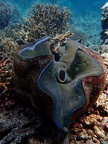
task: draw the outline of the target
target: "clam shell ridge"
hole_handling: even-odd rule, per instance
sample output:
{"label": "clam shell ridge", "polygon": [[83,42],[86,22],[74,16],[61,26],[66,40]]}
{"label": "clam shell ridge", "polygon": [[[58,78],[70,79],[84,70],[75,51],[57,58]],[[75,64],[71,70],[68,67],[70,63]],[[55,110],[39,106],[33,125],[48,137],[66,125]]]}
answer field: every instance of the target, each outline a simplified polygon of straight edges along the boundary
{"label": "clam shell ridge", "polygon": [[[86,101],[87,97],[84,87],[83,83],[83,79],[90,77],[99,77],[104,73],[103,69],[99,63],[83,48],[81,46],[78,42],[71,40],[70,40],[66,42],[65,51],[63,46],[63,50],[65,52],[60,52],[62,51],[62,47],[61,47],[59,52],[57,53],[61,56],[60,57],[59,61],[55,61],[54,57],[51,53],[50,51],[50,47],[48,44],[49,37],[45,37],[35,41],[37,42],[32,45],[28,45],[24,48],[20,50],[17,54],[24,61],[28,60],[29,59],[33,59],[39,57],[41,58],[43,55],[48,56],[50,55],[53,59],[49,60],[39,73],[36,82],[37,86],[42,93],[49,96],[53,102],[51,116],[55,124],[60,128],[68,127],[69,129],[72,120],[71,118],[73,113],[74,113],[83,106]],[[37,98],[40,97],[36,95]]]}

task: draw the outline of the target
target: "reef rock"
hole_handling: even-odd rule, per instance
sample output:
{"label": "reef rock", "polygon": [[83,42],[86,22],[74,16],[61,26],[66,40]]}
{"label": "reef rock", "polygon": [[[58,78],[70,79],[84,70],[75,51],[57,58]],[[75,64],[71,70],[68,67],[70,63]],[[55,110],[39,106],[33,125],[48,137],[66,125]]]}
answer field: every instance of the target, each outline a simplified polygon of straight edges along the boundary
{"label": "reef rock", "polygon": [[102,27],[103,31],[101,33],[101,39],[102,39],[104,44],[108,44],[108,8],[106,8],[102,13],[102,19],[101,17]]}
{"label": "reef rock", "polygon": [[42,113],[51,119],[55,123],[58,128],[63,128],[65,127],[70,128],[73,122],[83,113],[94,103],[95,103],[100,93],[104,86],[105,80],[105,73],[102,67],[103,65],[101,56],[86,48],[79,43],[75,41],[71,40],[66,41],[66,43],[58,49],[57,58],[56,60],[50,48],[49,37],[43,37],[33,42],[19,47],[15,55],[14,62],[14,74],[17,91],[19,95],[26,99],[27,97],[31,99],[32,105]]}

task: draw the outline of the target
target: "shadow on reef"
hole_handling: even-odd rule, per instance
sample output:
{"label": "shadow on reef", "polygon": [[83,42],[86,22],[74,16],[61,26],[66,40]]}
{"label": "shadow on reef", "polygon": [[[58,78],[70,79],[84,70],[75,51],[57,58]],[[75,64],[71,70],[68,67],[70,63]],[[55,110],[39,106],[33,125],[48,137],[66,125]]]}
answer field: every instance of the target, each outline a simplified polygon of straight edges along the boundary
{"label": "shadow on reef", "polygon": [[[40,142],[44,142],[45,139],[51,142],[48,143],[55,144],[62,144],[67,134],[67,131],[65,131],[61,129],[59,129],[56,125],[52,120],[53,119],[50,119],[45,110],[46,105],[46,101],[43,101],[43,98],[40,98],[41,104],[43,108],[44,106],[44,112],[39,110],[40,109],[37,109],[33,107],[31,102],[29,98],[26,97],[26,101],[24,96],[23,99],[21,93],[16,92],[18,93],[16,93],[16,97],[18,104],[17,102],[18,107],[22,107],[18,109],[21,109],[19,110],[24,112],[24,116],[29,120],[29,124],[28,122],[23,128],[27,128],[30,127],[31,131],[33,130],[33,132],[29,133],[29,136],[25,137],[27,136],[26,135],[23,137],[21,143],[23,144],[23,142],[27,141],[28,143],[28,139],[34,139],[32,138],[39,140]],[[22,112],[17,112],[20,113]],[[19,103],[20,101],[20,105]],[[26,137],[26,139],[24,138]]]}
{"label": "shadow on reef", "polygon": [[17,101],[22,101],[20,103],[18,102],[15,108],[9,109],[8,109],[1,114],[0,115],[0,139],[1,144],[8,144],[12,142],[15,143],[21,143],[19,144],[29,143],[34,139],[41,142],[44,142],[45,138],[46,140],[50,139],[50,142],[48,143],[56,144],[63,143],[63,141],[66,135],[66,132],[57,128],[53,121],[50,120],[47,116],[40,113],[30,105],[30,103],[27,99],[23,101],[23,99],[18,98]]}

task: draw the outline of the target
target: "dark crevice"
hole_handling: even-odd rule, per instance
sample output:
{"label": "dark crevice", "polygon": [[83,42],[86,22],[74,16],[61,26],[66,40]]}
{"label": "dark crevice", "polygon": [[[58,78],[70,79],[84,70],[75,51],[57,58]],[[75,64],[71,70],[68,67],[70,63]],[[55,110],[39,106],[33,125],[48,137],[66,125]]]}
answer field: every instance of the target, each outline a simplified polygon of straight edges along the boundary
{"label": "dark crevice", "polygon": [[12,131],[12,128],[9,129],[5,131],[1,132],[0,133],[0,140],[1,140],[6,136]]}

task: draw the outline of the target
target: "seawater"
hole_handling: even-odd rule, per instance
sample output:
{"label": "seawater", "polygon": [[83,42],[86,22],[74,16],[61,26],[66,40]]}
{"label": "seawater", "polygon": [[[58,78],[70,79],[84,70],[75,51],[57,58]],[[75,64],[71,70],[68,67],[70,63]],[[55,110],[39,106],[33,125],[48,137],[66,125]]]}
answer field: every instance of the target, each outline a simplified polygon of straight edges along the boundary
{"label": "seawater", "polygon": [[8,2],[9,2],[16,6],[17,6],[20,11],[21,15],[24,17],[26,14],[27,16],[28,9],[35,3],[45,3],[58,4],[62,7],[67,7],[67,9],[69,9],[71,13],[71,24],[73,28],[80,32],[81,32],[87,36],[87,40],[85,40],[89,42],[89,44],[97,46],[101,42],[100,37],[100,32],[102,31],[101,26],[101,12],[100,7],[106,2],[108,1],[104,0],[61,0],[63,1],[57,0],[16,0],[5,0],[2,1]]}

